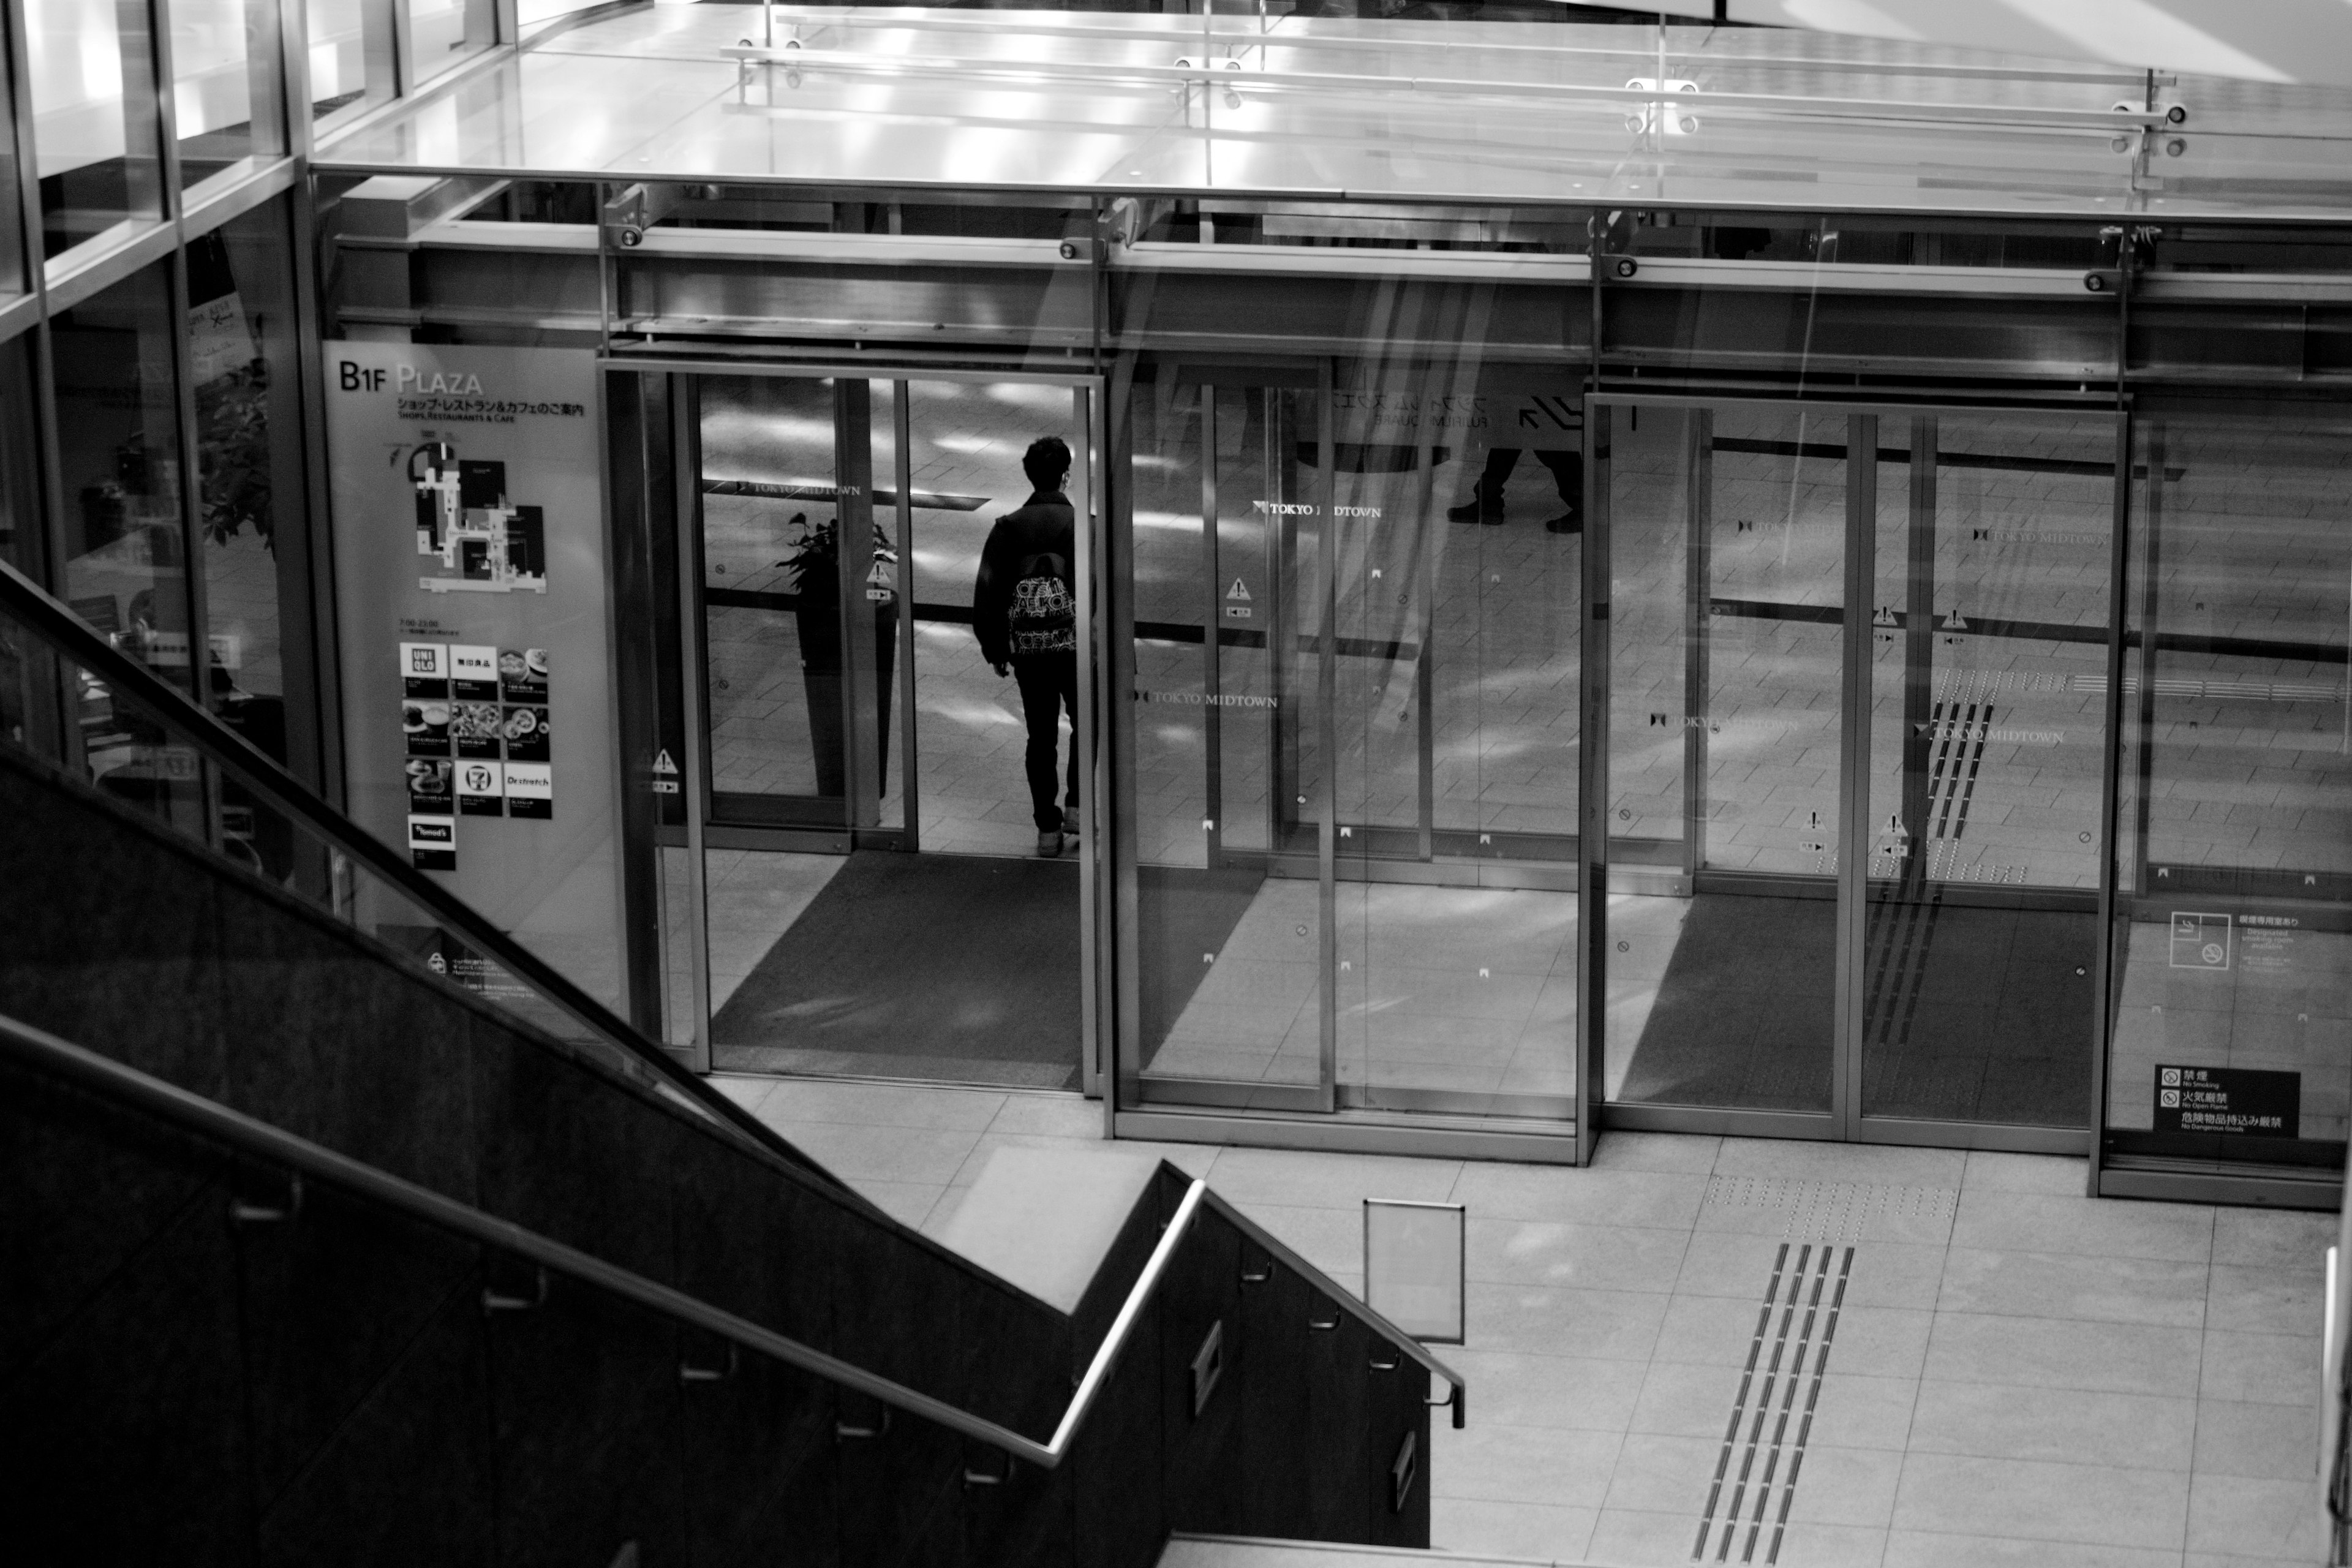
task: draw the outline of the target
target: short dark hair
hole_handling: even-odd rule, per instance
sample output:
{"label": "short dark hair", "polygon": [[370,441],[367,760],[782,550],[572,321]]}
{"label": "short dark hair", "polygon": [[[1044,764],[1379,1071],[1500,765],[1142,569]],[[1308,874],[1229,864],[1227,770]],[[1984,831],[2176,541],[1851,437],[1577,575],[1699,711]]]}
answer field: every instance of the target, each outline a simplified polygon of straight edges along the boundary
{"label": "short dark hair", "polygon": [[1072,468],[1072,457],[1069,447],[1060,437],[1048,436],[1034,441],[1024,455],[1023,466],[1027,478],[1034,488],[1041,491],[1058,489]]}

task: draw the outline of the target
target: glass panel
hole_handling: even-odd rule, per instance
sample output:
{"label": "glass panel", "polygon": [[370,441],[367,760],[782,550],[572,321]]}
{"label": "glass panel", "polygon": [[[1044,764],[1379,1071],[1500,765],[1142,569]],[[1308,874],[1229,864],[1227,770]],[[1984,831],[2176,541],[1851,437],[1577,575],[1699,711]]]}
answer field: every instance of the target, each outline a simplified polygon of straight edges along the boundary
{"label": "glass panel", "polygon": [[[1577,389],[1555,375],[1541,393],[1481,381],[1483,366],[1468,358],[1426,365],[1364,363],[1346,370],[1332,418],[1338,616],[1329,687],[1339,799],[1337,1073],[1346,1102],[1415,1109],[1572,1115],[1578,927],[1574,892],[1582,431]],[[1511,485],[1521,438],[1530,441],[1530,480]],[[1540,407],[1540,426],[1520,416]]]}
{"label": "glass panel", "polygon": [[391,0],[304,0],[308,20],[310,91],[314,120],[357,105],[388,100],[394,93]]}
{"label": "glass panel", "polygon": [[408,7],[411,48],[415,61],[413,80],[420,85],[448,70],[470,56],[496,44],[496,0],[404,0]]}
{"label": "glass panel", "polygon": [[1612,634],[1606,1058],[1609,1098],[1624,1101],[1822,1112],[1832,1110],[1846,417],[1781,409],[1676,410],[1653,407],[1613,409],[1610,435]]}
{"label": "glass panel", "polygon": [[[1055,439],[1075,456],[1086,449],[1068,386],[1038,384],[907,383],[909,435],[908,551],[914,634],[919,842],[923,851],[1034,857],[1045,836],[1076,819],[1078,807],[1075,727],[1076,658],[1012,658],[1000,674],[982,646],[989,636],[975,622],[976,588],[985,545],[1001,518],[1032,504],[1050,507],[1056,492],[1039,490],[1023,468],[1032,443]],[[897,479],[877,461],[877,485],[887,487],[882,513],[898,528]],[[1019,572],[1009,552],[996,571]],[[1071,919],[1076,921],[1075,879],[1071,879]]]}
{"label": "glass panel", "polygon": [[285,205],[275,201],[192,243],[187,257],[200,486],[200,565],[207,625],[209,689],[216,711],[248,740],[281,762],[287,762],[287,677],[281,651],[281,601],[299,597],[301,584],[286,581],[278,542],[306,528],[304,470],[289,246]]}
{"label": "glass panel", "polygon": [[1134,1054],[1145,1098],[1280,1105],[1319,1095],[1324,911],[1300,749],[1295,694],[1316,679],[1313,645],[1302,628],[1300,594],[1313,583],[1316,395],[1245,367],[1192,374],[1163,363],[1129,395],[1133,599],[1132,762],[1139,1040]]}
{"label": "glass panel", "polygon": [[[21,163],[17,147],[17,125],[13,84],[6,70],[0,70],[0,192],[9,193],[12,202],[21,188]],[[0,222],[0,294],[22,293],[28,286],[20,222],[12,216],[11,221]]]}
{"label": "glass panel", "polygon": [[[783,377],[710,377],[700,380],[699,430],[706,698],[713,821],[773,826],[878,826],[880,790],[887,786],[898,645],[897,604],[866,597],[874,568],[892,569],[896,553],[887,533],[876,531],[869,429],[874,404],[868,384]],[[851,689],[866,690],[872,711],[844,729]],[[835,478],[837,456],[854,452],[859,471]]]}
{"label": "glass panel", "polygon": [[181,474],[173,359],[178,326],[172,318],[167,264],[159,261],[57,317],[53,322],[61,488],[66,503],[64,596],[85,621],[178,685],[189,681],[188,601],[181,513]]}
{"label": "glass panel", "polygon": [[[1021,573],[1045,554],[1061,557],[1063,587],[1076,588],[1070,461],[1084,455],[1069,386],[1021,383],[874,383],[705,381],[702,411],[706,619],[719,831],[705,858],[713,1060],[721,1068],[917,1078],[1060,1089],[1078,1087],[1081,1048],[1079,858],[1066,828],[1076,653],[982,647],[975,622],[993,603],[1007,623],[982,635],[1035,636],[980,584],[983,568],[1015,598]],[[751,837],[744,827],[813,825],[822,810],[838,831],[841,791],[869,795],[851,854],[807,854]],[[907,689],[919,692],[914,764],[885,774],[878,792],[859,770],[896,763]],[[832,431],[871,467],[834,481]],[[835,547],[827,541],[870,512],[872,536]],[[1043,760],[1024,757],[1030,718],[1042,732]],[[901,395],[908,435],[903,476],[897,432]],[[1049,816],[1053,853],[1041,852],[1040,812]],[[866,662],[845,672],[843,648]]]}
{"label": "glass panel", "polygon": [[1863,1114],[2083,1126],[2095,1017],[2096,889],[2104,758],[2115,443],[2113,422],[1986,416],[1882,421],[1876,532],[1868,887],[1861,1046]]}
{"label": "glass panel", "polygon": [[139,0],[27,0],[26,16],[45,258],[50,258],[133,219],[159,217],[162,210],[156,172],[157,120],[147,6]]}
{"label": "glass panel", "polygon": [[2346,430],[2339,416],[2287,410],[2266,418],[2179,415],[2143,420],[2139,444],[2140,491],[2128,600],[2116,924],[2112,936],[2116,1013],[2105,1120],[2112,1150],[2168,1158],[2341,1167],[2352,1079],[2352,698],[2347,683],[2347,626],[2352,626],[2352,505],[2342,484]]}
{"label": "glass panel", "polygon": [[249,157],[278,155],[285,151],[278,0],[173,0],[171,6],[175,120],[183,185],[192,185]]}
{"label": "glass panel", "polygon": [[27,333],[0,342],[0,556],[37,582],[45,580],[39,458],[40,446],[31,334]]}

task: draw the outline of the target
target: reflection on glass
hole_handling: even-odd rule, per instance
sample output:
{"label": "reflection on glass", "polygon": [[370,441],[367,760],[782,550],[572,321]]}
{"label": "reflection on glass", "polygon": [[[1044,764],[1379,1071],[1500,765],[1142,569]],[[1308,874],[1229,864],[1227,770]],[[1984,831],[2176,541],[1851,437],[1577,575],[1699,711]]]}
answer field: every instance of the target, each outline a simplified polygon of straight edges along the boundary
{"label": "reflection on glass", "polygon": [[[16,144],[16,125],[13,84],[6,79],[7,73],[0,71],[0,191],[15,192],[20,190],[20,163]],[[0,294],[19,293],[28,286],[20,226],[15,222],[0,224]]]}
{"label": "reflection on glass", "polygon": [[276,155],[285,150],[279,42],[279,0],[174,0],[172,5],[173,98],[183,185],[192,185],[249,157]]}
{"label": "reflection on glass", "polygon": [[415,61],[414,79],[420,84],[439,76],[472,55],[490,47],[496,41],[496,0],[403,0],[408,6],[411,45]]}
{"label": "reflection on glass", "polygon": [[2095,1011],[2096,889],[2105,731],[2115,443],[2113,422],[1990,416],[1889,419],[1882,423],[1873,613],[1870,836],[1861,1048],[1863,1114],[2052,1125],[2084,1124]]}
{"label": "reflection on glass", "polygon": [[2111,937],[2115,1019],[2104,1119],[2112,1150],[2153,1157],[2336,1167],[2343,1163],[2352,1055],[2352,700],[2347,682],[2347,625],[2352,625],[2352,508],[2343,484],[2346,432],[2339,416],[2286,413],[2273,417],[2153,416],[2140,425],[2125,656],[2116,921]]}
{"label": "reflection on glass", "polygon": [[54,318],[61,489],[67,505],[64,595],[84,620],[177,684],[188,683],[189,647],[173,366],[176,324],[171,315],[166,263],[157,263]]}
{"label": "reflection on glass", "polygon": [[314,120],[357,105],[387,100],[394,91],[391,0],[302,0],[307,8],[310,91]]}
{"label": "reflection on glass", "polygon": [[[67,507],[63,597],[84,621],[175,686],[190,683],[190,644],[173,354],[178,328],[170,310],[167,263],[158,262],[53,319],[61,489]],[[157,806],[195,787],[194,757],[184,747],[167,743],[118,704],[101,682],[82,678],[79,718],[90,770],[100,787],[125,799]]]}
{"label": "reflection on glass", "polygon": [[[39,583],[44,578],[37,407],[30,333],[0,342],[0,558]],[[0,643],[0,734],[47,753],[56,746],[53,681],[34,641],[11,626]]]}
{"label": "reflection on glass", "polygon": [[1638,1102],[1820,1112],[1831,1110],[1847,423],[1844,416],[1769,409],[1610,411],[1612,633],[1606,1058],[1609,1099]]}
{"label": "reflection on glass", "polygon": [[51,258],[131,220],[160,216],[151,41],[143,30],[144,7],[70,0],[27,0],[26,15],[45,258]]}
{"label": "reflection on glass", "polygon": [[265,752],[287,762],[286,681],[281,655],[281,564],[277,543],[305,527],[300,421],[286,209],[273,202],[195,241],[188,248],[189,326],[197,426],[199,560],[207,626],[209,699],[221,717]]}
{"label": "reflection on glass", "polygon": [[[769,826],[895,826],[900,808],[890,780],[899,613],[894,584],[898,552],[874,503],[874,405],[867,383],[759,377],[704,379],[700,397],[704,633],[713,817]],[[852,465],[835,477],[836,452],[851,454]],[[886,443],[878,459],[893,461]]]}

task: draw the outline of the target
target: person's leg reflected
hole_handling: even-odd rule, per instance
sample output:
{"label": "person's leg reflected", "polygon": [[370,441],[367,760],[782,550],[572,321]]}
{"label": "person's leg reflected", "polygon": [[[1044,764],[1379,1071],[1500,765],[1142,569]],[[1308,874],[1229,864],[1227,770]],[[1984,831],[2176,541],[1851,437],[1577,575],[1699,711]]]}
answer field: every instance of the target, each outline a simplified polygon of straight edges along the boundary
{"label": "person's leg reflected", "polygon": [[1481,476],[1475,485],[1470,500],[1449,509],[1446,516],[1454,521],[1498,524],[1504,521],[1504,487],[1521,453],[1519,448],[1496,447],[1489,449]]}
{"label": "person's leg reflected", "polygon": [[1548,531],[1557,533],[1580,533],[1583,525],[1582,503],[1584,480],[1583,457],[1580,451],[1559,449],[1539,449],[1535,453],[1538,458],[1551,473],[1563,506],[1561,512],[1547,520],[1543,525]]}

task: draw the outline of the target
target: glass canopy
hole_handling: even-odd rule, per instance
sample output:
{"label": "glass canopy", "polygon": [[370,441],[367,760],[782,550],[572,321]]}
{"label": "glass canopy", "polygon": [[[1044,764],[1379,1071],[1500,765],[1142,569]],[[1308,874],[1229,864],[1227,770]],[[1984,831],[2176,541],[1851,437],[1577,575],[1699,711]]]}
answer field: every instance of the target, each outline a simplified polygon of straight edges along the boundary
{"label": "glass canopy", "polygon": [[1013,190],[1643,204],[2048,216],[2343,217],[2352,214],[2352,93],[1988,55],[1954,48],[1766,29],[1384,22],[1306,17],[1220,17],[700,5],[647,8],[571,28],[456,77],[388,119],[331,142],[319,160],[329,168]]}

